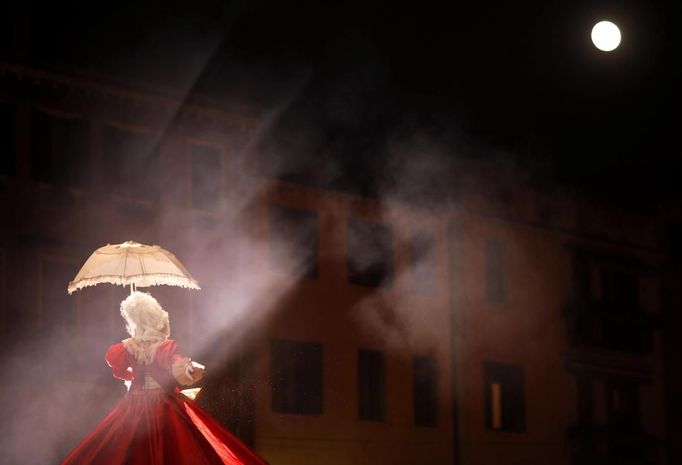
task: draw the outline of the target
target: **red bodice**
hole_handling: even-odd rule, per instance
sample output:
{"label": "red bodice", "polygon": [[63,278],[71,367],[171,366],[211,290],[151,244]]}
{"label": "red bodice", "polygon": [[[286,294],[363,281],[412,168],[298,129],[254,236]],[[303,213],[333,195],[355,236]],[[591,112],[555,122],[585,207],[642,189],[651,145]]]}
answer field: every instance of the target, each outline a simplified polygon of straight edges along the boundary
{"label": "red bodice", "polygon": [[110,366],[115,377],[123,380],[132,381],[130,389],[132,391],[142,389],[144,385],[145,375],[150,375],[165,390],[172,390],[176,387],[176,383],[171,373],[171,365],[175,361],[183,357],[177,353],[177,345],[175,341],[170,339],[160,343],[156,350],[154,361],[150,364],[146,365],[138,363],[134,356],[127,350],[122,342],[110,346],[106,354],[105,359]]}

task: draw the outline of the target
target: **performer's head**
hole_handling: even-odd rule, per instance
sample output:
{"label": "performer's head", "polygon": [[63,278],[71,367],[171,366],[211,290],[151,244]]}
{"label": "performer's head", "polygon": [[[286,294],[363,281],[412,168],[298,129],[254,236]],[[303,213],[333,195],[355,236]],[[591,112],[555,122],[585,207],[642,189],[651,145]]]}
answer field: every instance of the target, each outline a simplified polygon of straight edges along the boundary
{"label": "performer's head", "polygon": [[170,329],[168,313],[163,309],[156,299],[147,293],[135,291],[121,302],[120,312],[126,322],[126,328],[129,334],[135,339],[141,341],[156,342],[164,340],[168,338],[170,334]]}

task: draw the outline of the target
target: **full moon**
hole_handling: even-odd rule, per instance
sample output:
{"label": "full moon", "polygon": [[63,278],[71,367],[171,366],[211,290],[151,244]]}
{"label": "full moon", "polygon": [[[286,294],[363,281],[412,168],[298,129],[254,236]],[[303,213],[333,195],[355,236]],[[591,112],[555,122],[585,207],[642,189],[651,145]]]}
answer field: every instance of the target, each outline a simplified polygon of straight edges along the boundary
{"label": "full moon", "polygon": [[599,50],[609,52],[617,48],[621,40],[621,34],[619,28],[613,23],[609,21],[600,21],[592,28],[591,37],[594,44]]}

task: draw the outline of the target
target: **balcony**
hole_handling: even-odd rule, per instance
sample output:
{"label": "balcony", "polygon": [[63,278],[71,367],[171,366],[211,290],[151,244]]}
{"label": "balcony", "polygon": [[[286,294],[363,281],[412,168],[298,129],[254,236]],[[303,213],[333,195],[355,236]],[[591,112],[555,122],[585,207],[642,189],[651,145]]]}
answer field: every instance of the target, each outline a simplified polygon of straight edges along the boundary
{"label": "balcony", "polygon": [[661,446],[660,439],[643,431],[637,427],[623,428],[605,427],[593,425],[576,425],[568,429],[567,435],[571,446],[572,462],[577,465],[657,465],[660,461]]}
{"label": "balcony", "polygon": [[658,325],[655,318],[633,309],[586,299],[571,298],[564,307],[564,317],[566,321],[568,339],[573,349],[602,350],[608,350],[637,355],[648,355],[652,349],[652,337],[651,333]]}

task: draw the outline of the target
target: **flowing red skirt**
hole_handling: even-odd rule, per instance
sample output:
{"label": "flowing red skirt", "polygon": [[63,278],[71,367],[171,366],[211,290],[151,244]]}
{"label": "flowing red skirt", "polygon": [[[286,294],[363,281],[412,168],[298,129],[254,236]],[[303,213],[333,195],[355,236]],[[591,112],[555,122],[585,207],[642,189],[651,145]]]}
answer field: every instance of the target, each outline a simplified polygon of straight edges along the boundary
{"label": "flowing red skirt", "polygon": [[160,390],[132,391],[115,407],[95,429],[61,464],[66,465],[215,465],[219,464],[268,465],[265,461],[224,428],[195,402],[178,392],[169,393]]}

